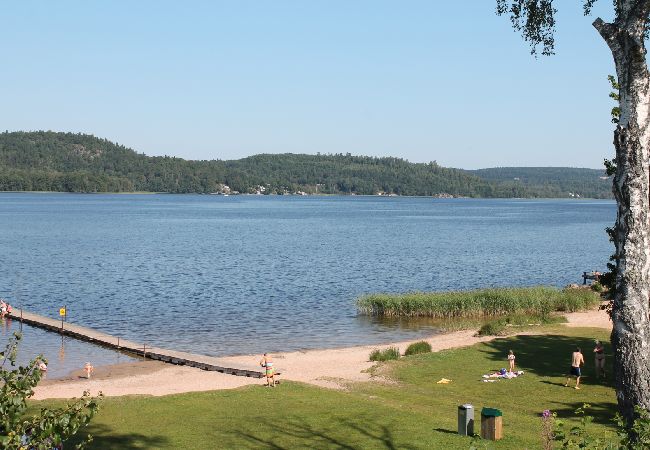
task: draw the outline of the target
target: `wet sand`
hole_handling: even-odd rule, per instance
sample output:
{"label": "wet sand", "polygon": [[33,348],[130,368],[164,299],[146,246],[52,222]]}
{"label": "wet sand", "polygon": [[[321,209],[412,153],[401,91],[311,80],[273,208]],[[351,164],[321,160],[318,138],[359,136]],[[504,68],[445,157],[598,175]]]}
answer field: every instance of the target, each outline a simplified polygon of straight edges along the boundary
{"label": "wet sand", "polygon": [[[262,385],[266,380],[229,375],[181,366],[175,366],[155,361],[141,361],[96,368],[90,380],[85,378],[85,373],[81,368],[63,379],[43,380],[35,389],[34,399],[79,397],[86,389],[94,395],[101,391],[105,396],[140,395],[150,395],[157,396],[188,392],[235,388],[248,385]],[[369,381],[386,381],[378,377],[372,377],[367,370],[375,364],[367,359],[372,350],[396,346],[403,352],[410,343],[422,340],[417,340],[380,345],[363,346],[335,349],[313,350],[274,354],[275,365],[281,374],[277,379],[303,382],[327,388],[344,389],[349,383]],[[425,340],[431,344],[433,351],[462,347],[492,340],[496,337],[476,337],[474,329],[435,335]],[[611,328],[611,322],[605,311],[595,311],[567,314],[568,326],[585,327]],[[224,366],[228,366],[258,370],[261,354],[220,358]],[[519,334],[534,334],[533,331]]]}

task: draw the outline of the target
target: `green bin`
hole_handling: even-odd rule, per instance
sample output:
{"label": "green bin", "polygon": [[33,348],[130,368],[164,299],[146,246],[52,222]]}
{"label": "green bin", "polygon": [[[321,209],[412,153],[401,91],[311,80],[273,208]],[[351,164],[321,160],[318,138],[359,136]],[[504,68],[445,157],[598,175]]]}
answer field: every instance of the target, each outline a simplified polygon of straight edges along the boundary
{"label": "green bin", "polygon": [[498,409],[484,407],[481,411],[481,438],[489,440],[499,440],[503,438],[502,421],[502,411]]}

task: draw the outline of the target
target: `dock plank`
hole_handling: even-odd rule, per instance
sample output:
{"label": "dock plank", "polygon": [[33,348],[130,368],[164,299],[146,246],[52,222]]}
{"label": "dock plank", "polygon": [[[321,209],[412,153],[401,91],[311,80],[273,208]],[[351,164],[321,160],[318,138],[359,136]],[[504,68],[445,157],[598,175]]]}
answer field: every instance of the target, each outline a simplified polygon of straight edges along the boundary
{"label": "dock plank", "polygon": [[199,369],[219,372],[231,375],[260,378],[264,376],[262,372],[245,368],[234,368],[224,367],[219,364],[218,358],[185,352],[148,346],[144,343],[138,343],[69,322],[64,321],[62,329],[61,320],[53,319],[23,310],[14,311],[8,317],[29,325],[68,336],[108,348],[142,357],[146,359],[157,360],[165,363],[177,365],[185,365]]}

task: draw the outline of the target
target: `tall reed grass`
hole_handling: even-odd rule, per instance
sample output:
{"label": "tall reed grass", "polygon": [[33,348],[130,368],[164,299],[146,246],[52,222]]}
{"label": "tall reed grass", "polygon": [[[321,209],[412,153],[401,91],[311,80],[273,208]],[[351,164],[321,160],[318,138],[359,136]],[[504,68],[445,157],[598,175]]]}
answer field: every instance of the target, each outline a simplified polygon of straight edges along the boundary
{"label": "tall reed grass", "polygon": [[560,289],[540,286],[527,288],[501,288],[466,291],[438,292],[417,292],[402,294],[371,294],[362,296],[357,299],[357,309],[364,314],[374,316],[399,317],[463,318],[495,317],[513,314],[539,315],[544,316],[555,311],[572,312],[591,309],[600,303],[600,296],[593,291],[580,289]]}

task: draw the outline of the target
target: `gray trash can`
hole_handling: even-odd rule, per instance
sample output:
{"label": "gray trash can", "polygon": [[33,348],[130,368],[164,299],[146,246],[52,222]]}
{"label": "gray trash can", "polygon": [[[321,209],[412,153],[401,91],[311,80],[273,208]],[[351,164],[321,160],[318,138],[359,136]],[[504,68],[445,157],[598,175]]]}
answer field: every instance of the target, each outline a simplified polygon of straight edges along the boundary
{"label": "gray trash can", "polygon": [[472,404],[464,404],[458,406],[458,434],[465,436],[472,436],[474,433],[474,409]]}

